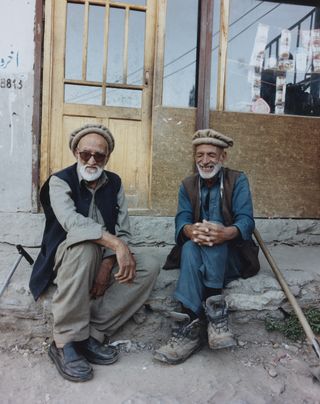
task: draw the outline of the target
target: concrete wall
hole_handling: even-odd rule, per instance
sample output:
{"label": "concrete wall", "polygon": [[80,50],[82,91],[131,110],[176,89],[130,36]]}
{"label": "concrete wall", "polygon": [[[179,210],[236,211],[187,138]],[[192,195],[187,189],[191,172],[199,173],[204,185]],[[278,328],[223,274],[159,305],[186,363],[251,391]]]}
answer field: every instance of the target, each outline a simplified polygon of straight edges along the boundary
{"label": "concrete wall", "polygon": [[[228,160],[226,164],[231,168],[242,170],[246,172],[249,178],[253,197],[256,217],[273,218],[320,218],[320,118],[295,116],[281,116],[246,113],[216,112],[210,112],[210,126],[227,134],[234,138],[235,143],[233,148],[228,150]],[[191,140],[195,126],[195,109],[156,107],[153,114],[153,152],[152,207],[155,215],[175,215],[176,209],[178,188],[182,179],[191,173],[193,166]]]}
{"label": "concrete wall", "polygon": [[34,32],[35,0],[1,0],[0,27],[0,95],[0,158],[1,162],[0,189],[1,194],[0,203],[0,211],[5,212],[30,211],[32,202],[32,128],[33,106],[34,66]]}

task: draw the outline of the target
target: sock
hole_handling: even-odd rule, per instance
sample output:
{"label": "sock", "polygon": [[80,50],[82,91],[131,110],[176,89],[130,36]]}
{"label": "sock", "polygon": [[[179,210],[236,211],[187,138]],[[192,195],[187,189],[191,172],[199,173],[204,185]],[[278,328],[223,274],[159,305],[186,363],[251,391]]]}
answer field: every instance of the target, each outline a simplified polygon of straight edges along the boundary
{"label": "sock", "polygon": [[182,312],[189,315],[189,316],[191,320],[192,321],[198,318],[199,316],[196,314],[191,310],[182,305]]}
{"label": "sock", "polygon": [[222,294],[222,287],[221,289],[219,288],[206,288],[205,291],[205,301],[208,297],[220,295]]}

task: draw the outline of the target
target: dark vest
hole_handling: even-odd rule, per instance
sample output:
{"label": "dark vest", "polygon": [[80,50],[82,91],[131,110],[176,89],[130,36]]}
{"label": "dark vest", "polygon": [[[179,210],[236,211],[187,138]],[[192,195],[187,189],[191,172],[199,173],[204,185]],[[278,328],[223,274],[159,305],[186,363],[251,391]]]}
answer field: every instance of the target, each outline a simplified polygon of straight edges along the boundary
{"label": "dark vest", "polygon": [[[223,177],[223,191],[221,207],[222,211],[222,216],[224,220],[224,225],[228,226],[232,225],[233,221],[232,201],[232,197],[234,185],[241,172],[227,168],[222,167]],[[187,192],[190,201],[193,208],[194,218],[194,223],[200,221],[200,208],[201,210],[199,192],[199,184],[200,178],[199,174],[195,174],[184,179],[182,183]]]}
{"label": "dark vest", "polygon": [[[56,218],[51,206],[49,191],[50,176],[41,189],[40,194],[40,200],[45,214],[46,222],[40,252],[33,267],[29,287],[36,301],[49,285],[53,279],[53,271],[55,254],[59,245],[66,237],[66,233]],[[103,218],[106,228],[110,233],[115,234],[115,228],[119,208],[117,204],[117,195],[120,189],[121,183],[120,177],[113,172],[105,171],[109,180],[100,188],[95,192],[95,202]],[[89,209],[93,195],[85,186],[84,184],[79,182],[77,171],[77,163],[54,174],[53,174],[69,184],[71,191],[71,197],[75,204],[76,211],[84,216],[88,216]]]}
{"label": "dark vest", "polygon": [[[229,246],[237,251],[241,264],[240,273],[243,278],[247,278],[255,275],[260,270],[260,266],[258,257],[259,249],[252,239],[248,240],[240,240],[236,239],[229,242]],[[223,167],[223,190],[221,208],[225,226],[229,226],[233,224],[234,220],[234,215],[232,207],[232,196],[235,183],[241,173],[242,172]],[[200,177],[199,174],[195,174],[186,178],[182,182],[190,200],[193,211],[193,223],[197,222],[201,220],[199,186]],[[179,268],[180,264],[181,250],[183,243],[186,241],[184,237],[179,237],[176,244],[170,252],[163,267],[165,270]]]}

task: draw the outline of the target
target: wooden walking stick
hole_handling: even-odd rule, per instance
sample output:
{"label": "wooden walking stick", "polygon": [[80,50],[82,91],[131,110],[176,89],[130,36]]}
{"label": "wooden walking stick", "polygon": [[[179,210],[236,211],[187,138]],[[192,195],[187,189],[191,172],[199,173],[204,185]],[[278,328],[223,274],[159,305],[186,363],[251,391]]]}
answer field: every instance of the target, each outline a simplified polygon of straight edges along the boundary
{"label": "wooden walking stick", "polygon": [[[320,348],[319,343],[308,322],[303,312],[280,271],[261,237],[259,232],[256,228],[254,231],[254,235],[269,264],[270,264],[272,270],[284,292],[295,312],[305,333],[317,356],[320,360]],[[314,376],[320,381],[320,369],[316,371],[313,368],[311,371]]]}

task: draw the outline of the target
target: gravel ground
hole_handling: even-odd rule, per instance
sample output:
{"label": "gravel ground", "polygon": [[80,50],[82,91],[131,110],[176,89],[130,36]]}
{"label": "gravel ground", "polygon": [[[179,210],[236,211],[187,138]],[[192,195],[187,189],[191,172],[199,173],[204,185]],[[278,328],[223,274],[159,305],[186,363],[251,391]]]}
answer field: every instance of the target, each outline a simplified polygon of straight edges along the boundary
{"label": "gravel ground", "polygon": [[94,380],[81,384],[68,382],[61,377],[47,356],[48,340],[36,339],[29,341],[22,341],[17,334],[9,331],[0,333],[0,403],[24,404],[49,403],[72,403],[83,404],[98,403],[127,404],[220,403],[245,404],[280,403],[320,403],[320,383],[312,377],[308,366],[320,363],[311,349],[306,343],[292,343],[277,333],[268,333],[262,324],[260,322],[233,327],[238,339],[238,346],[232,350],[212,351],[205,347],[182,364],[174,366],[165,365],[152,360],[152,350],[163,341],[159,339],[156,343],[145,335],[128,341],[126,331],[116,337],[128,342],[121,347],[122,354],[119,361],[111,366],[94,366]]}

